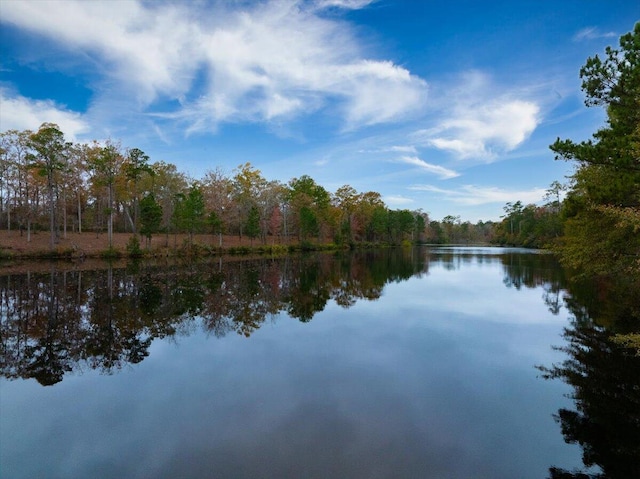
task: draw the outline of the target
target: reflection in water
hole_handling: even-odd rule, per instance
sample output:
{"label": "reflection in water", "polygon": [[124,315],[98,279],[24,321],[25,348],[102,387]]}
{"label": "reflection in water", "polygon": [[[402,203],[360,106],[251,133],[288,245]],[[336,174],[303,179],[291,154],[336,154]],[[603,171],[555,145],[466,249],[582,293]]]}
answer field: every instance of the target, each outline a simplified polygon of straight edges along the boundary
{"label": "reflection in water", "polygon": [[[552,256],[504,249],[435,248],[419,250],[371,251],[235,261],[230,258],[207,263],[163,264],[142,263],[101,270],[62,270],[56,267],[38,272],[0,275],[0,376],[28,381],[4,382],[3,432],[16,441],[3,440],[1,463],[13,464],[12,477],[91,477],[87,470],[103,477],[176,477],[188,463],[189,477],[211,477],[215,467],[219,477],[327,477],[325,461],[335,465],[335,477],[544,477],[549,464],[578,464],[577,448],[564,448],[550,415],[557,407],[565,386],[538,381],[531,363],[546,361],[550,333],[557,335],[561,319],[537,321],[540,294],[552,314],[569,308],[575,318],[566,334],[565,363],[544,370],[547,377],[560,378],[575,388],[576,412],[565,406],[557,416],[567,440],[584,446],[586,463],[600,466],[613,479],[635,472],[632,459],[637,452],[637,358],[613,343],[605,326],[589,319],[621,317],[629,312],[630,298],[605,307],[603,292],[614,290],[597,284],[598,297],[586,286],[567,285]],[[130,364],[142,363],[129,373],[102,379],[90,371],[112,374]],[[551,477],[588,477],[554,468]],[[522,320],[513,318],[508,305],[522,304]],[[32,463],[25,459],[35,450],[45,452]],[[253,333],[277,319],[283,324]],[[88,372],[76,381],[68,376]],[[423,275],[424,281],[406,281]]]}
{"label": "reflection in water", "polygon": [[87,367],[110,373],[128,363],[138,363],[146,357],[153,339],[187,333],[196,322],[219,338],[233,331],[248,337],[269,318],[282,311],[304,322],[310,321],[332,299],[342,307],[349,307],[359,299],[375,300],[380,297],[386,282],[403,280],[426,271],[427,263],[411,251],[389,252],[367,251],[359,254],[294,256],[278,259],[260,259],[224,263],[196,263],[184,265],[132,265],[128,268],[85,271],[59,271],[53,268],[47,272],[0,276],[0,312],[2,341],[1,374],[9,378],[34,378],[43,385],[52,385],[62,380],[65,373]]}
{"label": "reflection in water", "polygon": [[499,263],[503,265],[506,285],[514,288],[543,286],[556,301],[564,283],[551,256],[489,249],[454,251],[446,249],[422,250],[364,251],[353,254],[292,256],[276,259],[261,259],[227,262],[153,265],[136,263],[120,269],[59,271],[53,268],[47,273],[31,273],[0,276],[1,374],[9,378],[34,378],[43,385],[52,385],[62,380],[66,372],[79,371],[86,367],[110,373],[129,363],[138,363],[148,356],[153,339],[187,333],[197,324],[219,338],[233,331],[248,337],[268,319],[282,311],[303,322],[309,322],[330,300],[347,309],[359,300],[377,300],[387,283],[403,281],[413,276],[428,273],[429,262],[450,270],[472,261],[482,264]]}
{"label": "reflection in water", "polygon": [[347,309],[360,300],[377,301],[388,283],[405,281],[411,277],[428,274],[430,266],[456,271],[468,264],[501,265],[505,288],[543,288],[543,301],[554,315],[566,305],[574,319],[564,333],[565,345],[559,348],[568,356],[563,363],[543,369],[545,377],[561,379],[574,389],[575,411],[563,407],[556,416],[566,441],[581,445],[586,472],[567,471],[551,466],[550,478],[640,478],[640,357],[613,339],[614,333],[638,331],[640,305],[631,285],[567,283],[553,256],[495,249],[438,249],[394,251],[367,251],[354,254],[292,256],[284,258],[185,264],[132,264],[126,268],[84,271],[51,269],[47,272],[0,275],[0,374],[8,379],[31,378],[46,386],[61,382],[66,373],[94,369],[111,374],[126,365],[143,362],[154,339],[190,334],[197,327],[218,338],[234,332],[247,337],[281,312],[307,323],[331,301]]}
{"label": "reflection in water", "polygon": [[640,351],[625,346],[616,340],[615,333],[630,333],[640,331],[640,299],[637,294],[637,287],[628,283],[629,278],[622,278],[618,284],[600,282],[596,283],[572,282],[566,302],[574,317],[569,327],[565,329],[564,336],[566,344],[559,348],[569,356],[565,361],[550,368],[542,368],[546,378],[561,379],[573,388],[572,398],[575,403],[575,410],[560,409],[556,417],[566,442],[580,445],[583,451],[583,462],[587,471],[568,471],[555,467],[550,468],[550,479],[626,479],[640,477]]}

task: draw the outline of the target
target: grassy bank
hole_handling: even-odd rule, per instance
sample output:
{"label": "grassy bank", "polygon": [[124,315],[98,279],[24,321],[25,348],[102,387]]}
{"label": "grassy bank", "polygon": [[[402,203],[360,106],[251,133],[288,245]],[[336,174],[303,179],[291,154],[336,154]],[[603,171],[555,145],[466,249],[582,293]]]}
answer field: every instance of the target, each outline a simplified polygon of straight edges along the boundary
{"label": "grassy bank", "polygon": [[149,245],[142,239],[129,233],[114,233],[111,245],[105,233],[69,233],[58,240],[52,249],[50,245],[50,237],[48,233],[42,232],[32,233],[29,239],[25,232],[2,230],[0,234],[0,259],[7,260],[30,259],[79,259],[83,258],[114,259],[132,257],[153,257],[236,255],[247,255],[252,254],[265,255],[284,254],[303,251],[317,251],[347,249],[356,246],[360,248],[385,246],[378,244],[365,243],[354,245],[340,245],[315,241],[299,241],[293,238],[285,241],[281,238],[268,237],[265,242],[237,236],[222,236],[202,234],[191,237],[185,234],[169,235],[161,235],[153,237]]}

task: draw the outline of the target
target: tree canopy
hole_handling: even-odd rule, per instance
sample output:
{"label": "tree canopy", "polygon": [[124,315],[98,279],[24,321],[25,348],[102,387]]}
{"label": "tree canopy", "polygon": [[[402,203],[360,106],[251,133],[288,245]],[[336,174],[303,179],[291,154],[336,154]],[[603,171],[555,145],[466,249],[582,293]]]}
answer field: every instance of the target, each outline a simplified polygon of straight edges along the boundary
{"label": "tree canopy", "polygon": [[564,208],[566,218],[564,239],[558,246],[565,263],[591,274],[607,274],[640,271],[640,41],[640,22],[633,31],[622,36],[619,48],[606,47],[604,60],[597,55],[588,59],[580,71],[583,90],[586,96],[585,103],[588,107],[599,106],[606,108],[607,121],[605,126],[593,134],[593,138],[579,143],[558,139],[551,147],[558,159],[577,161],[578,167],[572,178]]}

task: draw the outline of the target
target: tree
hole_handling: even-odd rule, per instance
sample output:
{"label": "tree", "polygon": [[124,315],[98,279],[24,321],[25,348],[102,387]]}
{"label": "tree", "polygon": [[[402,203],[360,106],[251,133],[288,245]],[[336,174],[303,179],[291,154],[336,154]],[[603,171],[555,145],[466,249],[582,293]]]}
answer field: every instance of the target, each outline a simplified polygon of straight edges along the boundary
{"label": "tree", "polygon": [[249,212],[246,223],[245,228],[246,234],[251,238],[251,244],[253,244],[253,240],[260,234],[260,212],[256,206],[252,206]]}
{"label": "tree", "polygon": [[144,174],[153,175],[154,171],[148,163],[149,157],[141,150],[137,148],[129,149],[127,158],[123,166],[125,176],[132,184],[132,189],[131,193],[133,202],[133,214],[129,215],[133,233],[137,232],[138,223],[139,195],[139,182]]}
{"label": "tree", "polygon": [[207,225],[211,228],[211,234],[217,234],[219,239],[219,247],[222,247],[222,241],[223,223],[220,217],[216,211],[210,211],[209,215],[207,216],[206,221]]}
{"label": "tree", "polygon": [[66,164],[66,154],[70,144],[65,141],[64,135],[56,124],[50,123],[43,123],[37,132],[30,135],[29,140],[29,146],[33,149],[35,153],[32,157],[32,165],[38,172],[41,176],[46,177],[47,182],[48,202],[50,226],[50,248],[53,249],[57,239],[57,219],[56,212],[57,206],[56,193],[60,180],[59,176]]}
{"label": "tree", "polygon": [[87,160],[90,169],[93,173],[93,179],[97,185],[106,186],[108,195],[107,205],[105,209],[108,216],[108,234],[109,248],[113,248],[113,228],[114,206],[114,186],[117,176],[120,172],[123,158],[115,144],[109,142],[103,147],[95,146],[92,151]]}
{"label": "tree", "polygon": [[336,190],[332,200],[333,204],[338,210],[338,232],[337,236],[340,243],[343,240],[350,242],[353,240],[353,233],[354,213],[359,196],[356,190],[349,185],[344,185]]}
{"label": "tree", "polygon": [[206,173],[201,185],[205,199],[205,203],[206,209],[210,211],[207,221],[212,230],[212,234],[218,234],[218,239],[219,247],[222,247],[222,235],[228,224],[231,224],[230,215],[233,214],[233,186],[231,180],[219,169],[217,169]]}
{"label": "tree", "polygon": [[153,193],[148,193],[140,202],[140,218],[141,224],[140,233],[146,237],[148,247],[150,244],[152,234],[157,232],[159,230],[162,220],[163,213],[162,208],[157,202]]}
{"label": "tree", "polygon": [[168,246],[170,233],[175,231],[176,226],[175,223],[176,218],[175,211],[178,195],[182,194],[188,189],[188,184],[184,174],[179,172],[175,165],[160,161],[152,164],[151,167],[154,173],[152,176],[153,180],[152,190],[157,201],[162,208],[163,213],[162,226],[166,234],[166,242],[165,246]]}
{"label": "tree", "polygon": [[38,178],[34,176],[34,170],[32,166],[32,155],[30,151],[30,137],[34,133],[28,130],[24,131],[10,130],[0,134],[0,216],[4,213],[6,217],[6,229],[11,230],[12,216],[13,212],[21,232],[26,225],[27,233],[27,242],[31,241],[31,224],[35,213],[33,206],[38,195]]}
{"label": "tree", "polygon": [[187,195],[179,195],[180,199],[176,208],[176,215],[178,219],[178,224],[189,233],[189,242],[193,243],[193,234],[201,230],[204,224],[205,206],[203,194],[198,182],[192,184],[188,191]]}
{"label": "tree", "polygon": [[237,166],[236,173],[232,180],[233,196],[237,213],[238,227],[239,235],[242,239],[243,229],[246,224],[250,210],[254,207],[258,205],[258,200],[260,193],[266,186],[267,182],[259,170],[256,169],[248,162],[243,165]]}
{"label": "tree", "polygon": [[[578,165],[564,203],[563,213],[566,218],[563,242],[558,248],[564,263],[579,269],[585,274],[596,275],[624,274],[630,272],[640,273],[640,235],[636,226],[640,221],[640,127],[640,23],[636,23],[633,31],[621,36],[619,49],[606,47],[604,60],[597,56],[588,59],[580,71],[583,91],[586,95],[585,103],[588,107],[601,106],[607,109],[607,125],[593,134],[593,139],[579,143],[558,139],[551,147],[558,159],[577,161]],[[620,217],[631,218],[631,221],[619,221]]]}
{"label": "tree", "polygon": [[310,236],[320,235],[322,223],[326,218],[326,214],[330,205],[330,195],[324,188],[316,183],[309,175],[304,175],[299,178],[294,178],[289,181],[289,202],[293,211],[294,220],[297,224],[300,239],[306,239]]}

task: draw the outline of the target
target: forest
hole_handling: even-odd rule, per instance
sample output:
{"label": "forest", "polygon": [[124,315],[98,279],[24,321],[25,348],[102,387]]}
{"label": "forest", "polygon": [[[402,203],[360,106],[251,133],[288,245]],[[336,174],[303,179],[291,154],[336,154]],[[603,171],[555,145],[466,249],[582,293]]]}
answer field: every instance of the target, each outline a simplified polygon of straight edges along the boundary
{"label": "forest", "polygon": [[56,124],[45,123],[36,131],[8,131],[0,134],[0,213],[1,229],[24,231],[28,243],[34,230],[49,231],[51,249],[68,232],[105,231],[110,239],[114,232],[127,232],[147,239],[156,234],[186,233],[190,236],[201,233],[244,236],[263,244],[270,238],[286,243],[293,239],[299,241],[333,242],[342,245],[358,242],[382,242],[398,244],[406,240],[423,240],[428,216],[421,211],[391,210],[385,205],[380,194],[372,191],[361,193],[346,185],[331,193],[309,176],[294,178],[286,183],[267,179],[249,163],[238,166],[230,176],[218,169],[210,170],[200,179],[190,178],[170,163],[154,162],[139,148],[125,148],[114,142],[82,144],[68,142]]}

